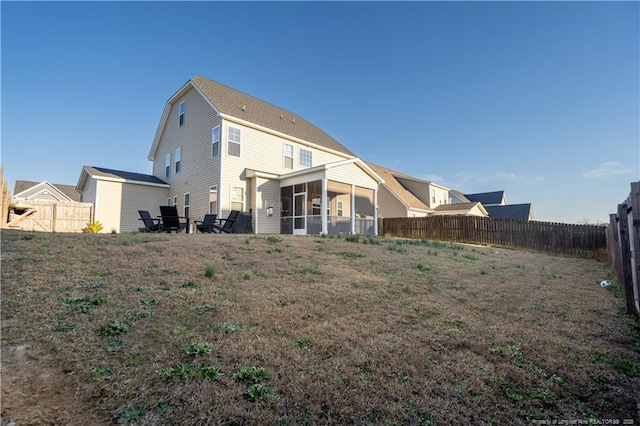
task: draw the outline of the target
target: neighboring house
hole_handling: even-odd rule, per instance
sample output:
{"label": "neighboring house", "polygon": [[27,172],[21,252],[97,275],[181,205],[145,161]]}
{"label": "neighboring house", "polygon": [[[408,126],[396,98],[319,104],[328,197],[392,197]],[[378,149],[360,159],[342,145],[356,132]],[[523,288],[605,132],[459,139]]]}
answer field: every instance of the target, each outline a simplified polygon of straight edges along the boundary
{"label": "neighboring house", "polygon": [[149,175],[88,166],[84,166],[76,186],[77,190],[81,193],[81,202],[94,203],[93,220],[98,221],[103,225],[103,232],[120,232],[135,231],[144,226],[139,219],[138,210],[149,210],[153,216],[159,215],[159,205],[165,204],[169,193],[169,185],[160,179]]}
{"label": "neighboring house", "polygon": [[[251,212],[254,233],[291,233],[295,234],[346,233],[377,234],[378,185],[385,181],[366,164],[345,147],[322,130],[295,114],[202,76],[188,81],[167,101],[148,156],[153,163],[153,176],[141,175],[135,178],[110,170],[110,176],[103,176],[99,168],[84,168],[77,187],[83,191],[83,201],[96,200],[96,221],[103,217],[113,221],[104,230],[128,231],[140,208],[155,212],[160,204],[175,205],[181,214],[192,219],[199,219],[209,212],[225,218],[231,210]],[[113,192],[122,191],[131,185],[139,185],[137,195],[110,196],[114,201],[106,201],[103,186]],[[150,195],[145,195],[150,188],[157,189]]]}
{"label": "neighboring house", "polygon": [[420,217],[437,214],[439,206],[450,204],[450,189],[433,182],[421,180],[413,177],[372,163],[368,163],[370,167],[384,179],[384,183],[380,185],[379,204],[379,212],[382,217]]}
{"label": "neighboring house", "polygon": [[467,203],[444,204],[435,208],[434,215],[454,215],[475,216],[479,216],[486,217],[488,214],[488,210],[479,202],[469,202]]}
{"label": "neighboring house", "polygon": [[75,202],[80,201],[80,194],[76,191],[75,187],[70,185],[52,184],[47,181],[37,182],[17,180],[14,186],[14,195],[11,197],[15,200],[36,200],[58,202]]}
{"label": "neighboring house", "polygon": [[474,202],[478,202],[482,203],[485,207],[490,206],[506,205],[508,204],[506,196],[505,191],[493,191],[493,192],[466,194],[463,196],[469,201]]}
{"label": "neighboring house", "polygon": [[489,217],[496,218],[502,218],[529,221],[535,220],[532,207],[530,203],[524,204],[498,205],[486,206]]}

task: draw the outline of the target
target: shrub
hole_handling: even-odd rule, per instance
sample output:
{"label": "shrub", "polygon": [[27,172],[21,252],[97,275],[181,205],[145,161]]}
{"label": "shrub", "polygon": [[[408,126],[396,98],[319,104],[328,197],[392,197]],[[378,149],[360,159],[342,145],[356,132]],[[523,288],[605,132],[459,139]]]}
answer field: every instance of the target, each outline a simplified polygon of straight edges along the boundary
{"label": "shrub", "polygon": [[91,222],[87,224],[87,227],[83,229],[83,232],[92,234],[99,233],[102,229],[103,231],[103,225],[98,221],[94,221],[96,222]]}

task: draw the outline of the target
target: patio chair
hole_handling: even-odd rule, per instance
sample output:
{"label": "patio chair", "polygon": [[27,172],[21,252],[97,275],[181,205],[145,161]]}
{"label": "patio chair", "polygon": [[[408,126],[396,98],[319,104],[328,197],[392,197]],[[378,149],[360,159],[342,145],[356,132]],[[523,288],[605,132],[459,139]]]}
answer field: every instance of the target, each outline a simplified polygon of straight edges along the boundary
{"label": "patio chair", "polygon": [[[162,222],[161,231],[169,233],[173,231],[177,233],[188,227],[189,219],[184,217],[178,216],[177,209],[175,206],[160,206],[161,216]],[[186,222],[181,222],[180,219],[186,219]]]}
{"label": "patio chair", "polygon": [[212,233],[214,230],[213,226],[217,218],[217,214],[205,214],[203,221],[194,221],[197,230],[203,233]]}
{"label": "patio chair", "polygon": [[161,220],[162,219],[152,218],[149,211],[143,210],[137,210],[140,216],[139,220],[143,221],[145,228],[139,228],[141,232],[160,232],[162,227]]}
{"label": "patio chair", "polygon": [[219,219],[224,222],[222,226],[214,224],[213,225],[214,232],[223,233],[233,233],[233,227],[240,213],[240,211],[232,210],[226,219]]}

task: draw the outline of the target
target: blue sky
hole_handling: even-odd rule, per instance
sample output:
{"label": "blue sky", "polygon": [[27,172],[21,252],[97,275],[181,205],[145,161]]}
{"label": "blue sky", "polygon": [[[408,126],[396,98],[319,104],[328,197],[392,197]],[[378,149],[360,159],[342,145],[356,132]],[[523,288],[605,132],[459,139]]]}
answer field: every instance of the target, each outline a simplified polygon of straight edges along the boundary
{"label": "blue sky", "polygon": [[1,11],[2,164],[11,189],[17,179],[75,185],[84,164],[150,174],[152,168],[147,156],[166,101],[190,78],[202,75],[299,114],[333,136],[363,159],[468,193],[505,190],[510,204],[532,202],[536,219],[556,222],[606,221],[629,192],[629,183],[640,178],[639,2],[281,2],[2,2]]}

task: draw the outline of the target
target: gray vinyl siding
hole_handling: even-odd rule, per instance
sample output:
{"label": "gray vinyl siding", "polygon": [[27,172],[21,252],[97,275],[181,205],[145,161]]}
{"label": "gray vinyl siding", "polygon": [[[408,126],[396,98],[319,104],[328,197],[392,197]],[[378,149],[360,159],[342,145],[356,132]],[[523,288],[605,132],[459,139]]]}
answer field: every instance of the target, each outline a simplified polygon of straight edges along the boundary
{"label": "gray vinyl siding", "polygon": [[378,192],[378,213],[380,217],[392,218],[395,217],[410,217],[405,206],[384,186],[380,185]]}
{"label": "gray vinyl siding", "polygon": [[[191,89],[183,96],[177,99],[171,107],[156,150],[153,165],[153,175],[172,185],[171,189],[162,204],[166,204],[166,198],[177,196],[179,213],[184,211],[184,193],[190,193],[190,215],[193,220],[202,219],[209,209],[209,187],[218,185],[218,191],[224,201],[227,186],[220,186],[220,155],[212,158],[212,129],[216,126],[221,124],[221,118],[217,116],[216,112],[196,90]],[[179,127],[178,114],[179,105],[182,100],[186,101],[185,121],[183,125]],[[175,173],[175,148],[181,148],[181,169],[180,173]],[[165,158],[167,154],[171,155],[170,177],[165,178]],[[223,146],[221,141],[221,151]]]}
{"label": "gray vinyl siding", "polygon": [[168,196],[168,188],[129,183],[122,184],[122,207],[120,211],[120,227],[119,232],[127,232],[136,231],[143,226],[142,222],[139,215],[138,210],[145,210],[149,211],[152,217],[158,217],[160,214],[159,205],[166,205],[166,200]]}
{"label": "gray vinyl siding", "polygon": [[[281,207],[280,198],[280,185],[278,181],[269,180],[261,178],[255,178],[255,183],[257,191],[255,208],[254,213],[254,232],[264,234],[276,234],[280,233],[280,211]],[[267,209],[269,206],[273,207],[273,216],[267,217]],[[257,230],[255,222],[257,219]]]}

